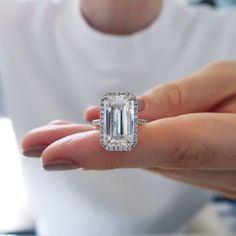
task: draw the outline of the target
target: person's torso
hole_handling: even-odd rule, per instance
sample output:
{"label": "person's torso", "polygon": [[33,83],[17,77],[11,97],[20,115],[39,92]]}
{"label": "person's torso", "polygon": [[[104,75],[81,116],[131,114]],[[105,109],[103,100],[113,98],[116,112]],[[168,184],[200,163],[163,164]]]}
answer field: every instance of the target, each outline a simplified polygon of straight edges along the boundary
{"label": "person's torso", "polygon": [[[0,69],[7,114],[12,120],[18,140],[30,129],[43,125],[54,119],[65,119],[80,123],[85,121],[81,117],[86,106],[99,104],[100,98],[104,93],[112,91],[130,91],[137,95],[156,85],[172,81],[178,78],[189,74],[210,61],[232,59],[236,57],[236,50],[232,51],[229,46],[220,43],[222,36],[209,44],[206,38],[212,35],[195,35],[206,33],[207,29],[203,29],[199,22],[191,27],[187,25],[193,20],[191,15],[187,11],[168,2],[165,11],[160,17],[160,22],[156,22],[149,28],[135,35],[124,37],[106,35],[93,31],[78,15],[78,30],[73,21],[76,17],[71,9],[70,1],[37,3],[33,1],[22,3],[12,11],[13,17],[1,25],[0,50]],[[152,173],[142,170],[120,170],[101,172],[93,171],[87,172],[77,171],[53,173],[47,173],[41,169],[39,160],[24,159],[22,162],[27,186],[35,215],[38,220],[41,232],[47,235],[69,235],[81,232],[81,236],[98,232],[105,234],[118,233],[139,233],[168,232],[175,230],[191,217],[211,194],[199,189],[169,180]],[[189,22],[185,22],[184,18],[173,20],[178,11],[185,13]],[[156,36],[156,44],[154,39],[148,38]],[[164,29],[169,26],[173,28]],[[236,36],[236,31],[232,36]],[[78,42],[80,37],[82,42]]]}

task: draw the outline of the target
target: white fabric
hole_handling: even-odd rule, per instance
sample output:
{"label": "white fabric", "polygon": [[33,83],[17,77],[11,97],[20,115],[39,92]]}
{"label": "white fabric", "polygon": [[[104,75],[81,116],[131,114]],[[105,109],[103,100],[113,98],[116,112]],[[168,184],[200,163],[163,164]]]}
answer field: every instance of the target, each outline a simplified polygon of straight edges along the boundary
{"label": "white fabric", "polygon": [[[34,1],[0,0],[0,62],[1,78],[7,115],[12,119],[18,140],[30,129],[45,124],[51,120],[61,118],[83,123],[82,117],[83,109],[92,104],[97,104],[104,93],[110,91],[130,91],[137,95],[158,84],[168,82],[189,74],[209,62],[219,60],[231,60],[236,58],[236,11],[226,12],[214,12],[207,8],[196,9],[180,5],[171,0],[165,0],[160,17],[148,28],[130,36],[114,36],[101,33],[89,27],[79,13],[77,0],[53,1]],[[163,178],[157,175],[140,170],[120,170],[101,172],[82,172],[78,171],[50,173],[42,171],[39,160],[22,159],[25,179],[39,232],[43,235],[88,235],[95,234],[108,235],[122,233],[136,233],[171,232],[185,224],[209,197],[211,193]]]}

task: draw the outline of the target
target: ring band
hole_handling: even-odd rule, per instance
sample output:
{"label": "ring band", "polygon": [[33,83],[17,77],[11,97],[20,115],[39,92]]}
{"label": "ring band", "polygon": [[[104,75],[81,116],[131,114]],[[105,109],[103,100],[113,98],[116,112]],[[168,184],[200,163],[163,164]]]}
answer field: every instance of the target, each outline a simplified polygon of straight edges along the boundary
{"label": "ring band", "polygon": [[[92,123],[93,126],[100,126],[100,123],[101,119],[95,119],[97,120],[93,120]],[[145,119],[138,119],[138,125],[142,125],[147,123],[149,122]]]}
{"label": "ring band", "polygon": [[138,118],[138,110],[139,103],[137,98],[131,93],[122,93],[107,93],[102,97],[100,107],[100,119],[96,119],[92,121],[92,126],[100,126],[100,143],[103,148],[107,151],[132,151],[136,145],[138,141],[138,125],[142,125],[147,123],[147,120]]}

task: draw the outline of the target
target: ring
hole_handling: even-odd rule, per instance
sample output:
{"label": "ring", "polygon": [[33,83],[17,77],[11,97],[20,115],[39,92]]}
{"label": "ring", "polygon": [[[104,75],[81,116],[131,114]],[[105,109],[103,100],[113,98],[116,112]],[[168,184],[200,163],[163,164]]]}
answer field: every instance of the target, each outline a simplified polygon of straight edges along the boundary
{"label": "ring", "polygon": [[100,105],[100,119],[93,120],[92,123],[93,126],[100,126],[100,143],[103,148],[107,151],[132,151],[138,142],[138,125],[142,125],[147,123],[147,120],[138,118],[139,104],[138,99],[131,93],[122,93],[107,93],[102,97]]}

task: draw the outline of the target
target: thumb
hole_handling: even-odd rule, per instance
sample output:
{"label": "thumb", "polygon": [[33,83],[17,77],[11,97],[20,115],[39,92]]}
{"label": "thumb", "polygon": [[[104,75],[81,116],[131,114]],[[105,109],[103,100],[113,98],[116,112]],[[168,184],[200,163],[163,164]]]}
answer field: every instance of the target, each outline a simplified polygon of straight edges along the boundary
{"label": "thumb", "polygon": [[140,96],[138,98],[140,106],[139,111],[139,116],[140,118],[144,118],[150,121],[156,120],[156,119],[169,117],[174,116],[181,114],[181,109],[182,97],[180,89],[175,83],[171,83],[171,84],[160,85],[151,89]]}
{"label": "thumb", "polygon": [[189,113],[202,112],[206,112],[211,110],[222,102],[236,94],[236,84],[235,79],[236,75],[235,62],[222,62],[220,63],[215,63],[207,66],[192,75],[168,84],[158,86],[151,89],[139,97],[139,104],[142,104],[139,115],[141,117],[152,121],[161,118],[169,117]]}
{"label": "thumb", "polygon": [[[201,112],[208,112],[213,110],[224,102],[236,95],[236,62],[217,62],[219,63],[214,63],[207,66],[190,76],[183,78],[171,83],[157,86],[149,90],[142,95],[138,97],[139,101],[139,117],[151,121],[162,118],[177,116],[183,114]],[[99,106],[92,106],[87,109],[84,116],[86,120],[99,119]]]}

